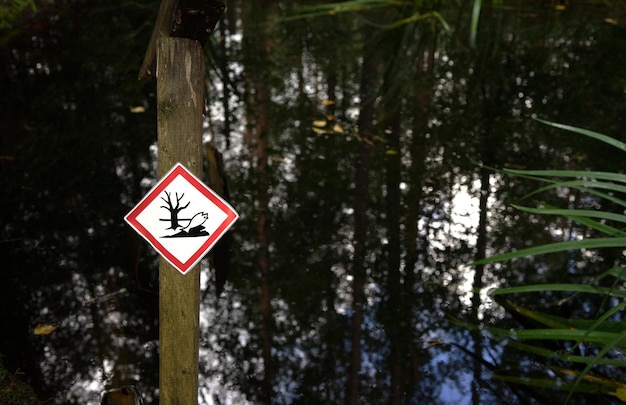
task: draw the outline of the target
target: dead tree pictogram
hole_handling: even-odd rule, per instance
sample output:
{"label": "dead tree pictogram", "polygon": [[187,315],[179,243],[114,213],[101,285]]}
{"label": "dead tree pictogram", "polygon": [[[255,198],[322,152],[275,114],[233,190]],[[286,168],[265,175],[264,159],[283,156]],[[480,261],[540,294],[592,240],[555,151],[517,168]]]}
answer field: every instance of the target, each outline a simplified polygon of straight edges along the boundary
{"label": "dead tree pictogram", "polygon": [[171,194],[165,191],[167,198],[161,197],[161,199],[168,205],[160,207],[168,210],[170,214],[170,221],[171,225],[168,229],[176,229],[180,226],[178,216],[179,212],[188,207],[190,202],[185,205],[181,207],[180,204],[181,201],[184,196],[183,192],[179,198],[178,193],[176,193],[175,197],[176,201],[174,206],[171,198]]}

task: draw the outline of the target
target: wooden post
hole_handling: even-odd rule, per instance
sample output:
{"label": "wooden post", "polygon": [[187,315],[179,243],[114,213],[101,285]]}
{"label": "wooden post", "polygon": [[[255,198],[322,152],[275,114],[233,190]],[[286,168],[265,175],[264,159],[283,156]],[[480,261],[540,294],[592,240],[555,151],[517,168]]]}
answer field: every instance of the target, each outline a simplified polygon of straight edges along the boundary
{"label": "wooden post", "polygon": [[[202,132],[204,101],[204,65],[202,48],[225,10],[225,0],[162,0],[158,15],[139,75],[139,79],[157,79],[158,169],[160,179],[177,163],[181,163],[198,178],[202,178]],[[200,300],[200,265],[195,266],[183,275],[161,256],[159,264],[159,279],[160,401],[161,405],[189,405],[198,403],[199,308]]]}
{"label": "wooden post", "polygon": [[[202,131],[204,100],[204,72],[202,47],[199,42],[191,39],[171,37],[160,37],[157,42],[157,87],[158,165],[160,179],[179,161],[198,178],[202,176]],[[200,298],[200,265],[196,265],[184,275],[161,257],[159,266],[160,376],[160,405],[189,405],[198,403],[199,306]]]}

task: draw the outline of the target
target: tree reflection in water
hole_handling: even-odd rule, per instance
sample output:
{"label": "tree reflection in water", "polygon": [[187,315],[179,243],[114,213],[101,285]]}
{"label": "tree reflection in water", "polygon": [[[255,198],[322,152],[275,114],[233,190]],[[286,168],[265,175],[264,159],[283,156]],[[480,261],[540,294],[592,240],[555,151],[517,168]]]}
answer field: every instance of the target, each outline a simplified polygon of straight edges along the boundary
{"label": "tree reflection in water", "polygon": [[[621,25],[612,16],[621,11],[602,5],[571,4],[566,12],[543,4],[483,5],[476,34],[476,47],[470,46],[471,11],[452,5],[422,4],[419,16],[435,10],[452,25],[448,32],[437,18],[402,19],[415,14],[411,4],[294,20],[283,18],[301,13],[295,2],[267,1],[262,7],[235,0],[207,47],[207,119],[205,139],[224,153],[232,204],[242,215],[235,228],[230,278],[220,299],[215,299],[211,260],[202,263],[202,286],[209,290],[201,304],[200,403],[342,403],[354,398],[362,403],[541,403],[562,398],[556,393],[490,379],[496,369],[529,376],[538,373],[532,358],[452,323],[449,316],[504,328],[519,327],[516,319],[484,295],[474,300],[471,288],[583,279],[621,260],[621,250],[554,255],[485,267],[480,278],[466,266],[478,257],[570,236],[569,224],[559,219],[526,215],[509,207],[536,186],[495,172],[481,172],[475,160],[495,167],[617,170],[610,149],[539,126],[531,117],[543,116],[620,137],[624,122],[623,67],[616,55],[626,54]],[[6,367],[34,386],[40,398],[52,404],[97,403],[103,389],[133,385],[149,404],[158,402],[158,334],[157,257],[121,219],[155,182],[154,151],[156,117],[154,84],[135,80],[159,3],[58,1],[14,18],[1,35],[0,182],[1,325],[0,350]],[[354,322],[354,240],[364,240],[362,322]],[[355,194],[355,153],[360,149],[370,155],[367,192]],[[557,307],[563,317],[584,317],[597,303],[583,300]],[[560,189],[547,204],[574,207],[596,204]],[[350,375],[351,339],[357,327],[362,333],[358,375]],[[359,133],[359,113],[366,102],[372,103],[371,132]],[[261,297],[269,298],[271,318],[261,319]],[[361,63],[367,56],[373,76],[362,82]],[[574,403],[594,403],[612,398],[577,396]],[[261,246],[269,269],[262,278],[258,266]],[[366,218],[369,225],[356,236],[356,218]],[[36,325],[56,327],[47,334],[34,334]],[[357,380],[358,399],[345,386]],[[363,46],[364,30],[372,30],[371,42]],[[369,86],[373,99],[363,100],[363,86]],[[270,54],[259,64],[260,49]]]}

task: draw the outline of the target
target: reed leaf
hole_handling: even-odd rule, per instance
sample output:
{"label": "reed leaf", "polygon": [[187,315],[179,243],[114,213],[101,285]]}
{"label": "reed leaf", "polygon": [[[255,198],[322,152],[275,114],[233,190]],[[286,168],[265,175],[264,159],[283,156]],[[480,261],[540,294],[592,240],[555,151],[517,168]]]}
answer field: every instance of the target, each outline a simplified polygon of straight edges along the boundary
{"label": "reed leaf", "polygon": [[543,245],[506,253],[490,257],[473,262],[471,265],[479,265],[505,261],[517,258],[535,256],[571,250],[622,247],[626,246],[626,237],[611,237],[609,238],[603,238],[587,239],[559,242]]}
{"label": "reed leaf", "polygon": [[[592,375],[593,368],[599,365],[626,368],[626,360],[620,357],[626,353],[626,322],[614,321],[610,319],[621,319],[626,308],[626,291],[620,287],[626,280],[626,268],[618,266],[610,269],[595,277],[592,283],[549,283],[496,288],[488,293],[510,313],[529,321],[526,325],[538,325],[542,327],[515,330],[490,327],[481,329],[490,333],[494,339],[529,354],[538,355],[546,359],[585,364],[583,371],[553,365],[547,366],[552,372],[557,374],[557,378],[534,378],[496,374],[493,378],[508,382],[551,389],[569,391],[566,400],[566,404],[575,392],[610,394],[626,402],[626,385],[612,379],[599,377]],[[530,214],[561,216],[606,236],[551,243],[496,255],[473,263],[479,265],[572,250],[626,247],[626,232],[620,225],[626,223],[626,214],[602,210],[580,209],[566,209],[545,205],[534,208],[515,204],[514,208]],[[506,174],[547,184],[525,196],[523,200],[551,191],[565,188],[574,189],[626,209],[626,201],[620,195],[626,194],[626,175],[621,173],[598,171],[566,170],[529,170],[503,169]],[[553,294],[557,292],[562,293],[568,300],[582,294],[591,294],[601,297],[599,308],[605,308],[610,305],[609,309],[597,311],[593,319],[569,319],[539,311],[516,304],[512,300],[516,294]],[[538,119],[546,125],[592,138],[626,152],[626,143],[593,131]],[[535,341],[571,342],[566,352],[549,350]],[[574,355],[573,351],[582,345],[595,347],[590,356]],[[602,281],[602,285],[592,285]],[[558,306],[564,301],[559,299]],[[479,330],[477,326],[470,329]]]}

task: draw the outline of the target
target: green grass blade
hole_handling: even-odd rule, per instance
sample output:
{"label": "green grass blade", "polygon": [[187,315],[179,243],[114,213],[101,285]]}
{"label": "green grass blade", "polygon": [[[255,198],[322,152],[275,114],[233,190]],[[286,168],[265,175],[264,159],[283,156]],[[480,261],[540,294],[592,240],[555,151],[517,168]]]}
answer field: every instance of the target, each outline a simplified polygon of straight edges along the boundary
{"label": "green grass blade", "polygon": [[606,274],[614,277],[618,279],[618,280],[625,281],[626,283],[626,268],[622,267],[617,267],[610,269]]}
{"label": "green grass blade", "polygon": [[473,0],[472,14],[470,24],[470,48],[476,48],[478,27],[482,5],[482,0]]}
{"label": "green grass blade", "polygon": [[565,251],[571,250],[586,249],[608,248],[615,247],[626,247],[626,237],[612,237],[608,238],[601,238],[567,241],[548,244],[506,253],[479,260],[470,265],[479,265],[505,261],[521,257],[534,256]]}
{"label": "green grass blade", "polygon": [[598,190],[607,190],[619,193],[626,193],[626,187],[612,182],[607,182],[580,180],[564,181],[558,181],[551,179],[540,177],[527,176],[527,178],[532,180],[551,183],[539,188],[521,198],[520,200],[526,200],[535,195],[540,194],[553,189],[566,188],[572,188],[581,192],[594,195],[600,198],[614,203],[623,207],[626,207],[626,201],[611,194],[606,193]]}
{"label": "green grass blade", "polygon": [[[620,357],[616,359],[606,356],[626,353],[626,322],[608,320],[613,318],[621,319],[626,306],[626,292],[622,287],[626,279],[626,267],[615,267],[593,278],[593,284],[544,284],[502,288],[490,291],[490,295],[508,312],[540,324],[542,328],[517,330],[483,327],[496,339],[524,352],[558,360],[586,364],[582,371],[552,365],[547,367],[556,374],[556,378],[530,378],[515,376],[495,375],[499,379],[509,382],[568,391],[566,403],[575,392],[603,393],[613,395],[626,402],[626,385],[612,379],[595,376],[590,373],[595,366],[602,365],[626,368],[626,361]],[[626,215],[616,210],[563,209],[547,205],[536,208],[520,205],[513,205],[517,210],[536,215],[554,215],[565,218],[604,234],[609,237],[557,242],[506,253],[477,261],[473,265],[493,263],[517,258],[584,249],[615,248],[626,248],[626,228],[622,224],[626,223]],[[577,190],[599,201],[607,201],[622,208],[626,208],[626,199],[622,199],[626,192],[626,174],[613,172],[573,170],[529,170],[503,169],[504,173],[514,176],[544,183],[540,188],[525,196],[522,200],[547,192],[562,189]],[[566,299],[577,297],[583,299],[579,294],[591,294],[599,296],[597,311],[593,319],[568,319],[520,306],[507,299],[502,295],[544,293],[562,292]],[[593,131],[538,119],[543,124],[591,138],[626,152],[626,143]],[[552,351],[531,342],[535,340],[570,341],[574,343],[566,353]],[[575,356],[570,352],[583,344],[594,344],[598,351],[592,356]],[[602,280],[604,286],[608,283],[609,287],[594,286]],[[619,304],[615,305],[614,298],[620,298]],[[530,340],[530,344],[523,341]]]}
{"label": "green grass blade", "polygon": [[568,131],[573,132],[593,138],[608,144],[626,152],[626,143],[617,140],[609,136],[592,131],[581,128],[557,123],[536,118],[537,121],[550,126]]}
{"label": "green grass blade", "polygon": [[589,364],[595,361],[598,364],[612,366],[622,367],[626,368],[626,360],[622,359],[604,358],[597,359],[587,356],[573,355],[566,352],[549,350],[544,347],[525,343],[521,341],[513,339],[512,330],[493,327],[488,327],[480,328],[476,325],[470,324],[450,316],[451,322],[470,330],[483,330],[489,333],[493,339],[499,342],[506,341],[507,345],[515,348],[524,352],[540,355],[547,358],[556,360],[569,361],[584,364]]}
{"label": "green grass blade", "polygon": [[515,208],[525,212],[544,215],[557,215],[564,216],[597,218],[602,219],[619,222],[626,223],[626,215],[612,213],[604,211],[569,209],[547,208],[534,208],[515,205],[511,205]]}
{"label": "green grass blade", "polygon": [[592,220],[588,218],[579,217],[571,216],[566,217],[582,225],[598,231],[605,234],[609,236],[620,237],[626,237],[626,232],[620,230],[610,226],[597,221]]}
{"label": "green grass blade", "polygon": [[576,388],[576,392],[597,394],[602,393],[609,394],[613,394],[614,388],[607,384],[595,383],[597,384],[587,383],[575,387],[573,383],[567,382],[560,379],[548,378],[536,378],[513,376],[495,374],[492,378],[510,383],[522,385],[532,386],[540,388],[546,388],[556,390],[570,390]]}
{"label": "green grass blade", "polygon": [[522,177],[539,179],[545,177],[577,178],[584,179],[600,179],[626,183],[626,175],[620,173],[599,171],[581,170],[530,170],[506,169],[505,172],[514,175]]}
{"label": "green grass blade", "polygon": [[489,295],[495,296],[497,295],[512,294],[536,292],[551,292],[555,291],[575,293],[581,293],[605,295],[622,298],[626,298],[626,291],[610,288],[581,284],[573,284],[556,283],[552,284],[538,284],[500,288],[489,291]]}
{"label": "green grass blade", "polygon": [[626,237],[626,232],[620,230],[607,224],[590,219],[589,217],[612,221],[622,222],[626,223],[626,215],[610,213],[602,211],[586,210],[562,209],[548,207],[544,208],[534,208],[521,206],[513,204],[512,206],[521,211],[541,215],[559,215],[569,219],[582,225],[606,234],[610,236],[621,237]]}
{"label": "green grass blade", "polygon": [[[576,180],[560,181],[539,177],[528,176],[531,179],[552,183],[534,191],[533,194],[536,194],[558,188],[571,188],[579,190],[583,192],[599,192],[596,190],[607,190],[619,193],[626,194],[626,186],[614,183],[615,182],[608,182],[593,180]],[[606,197],[611,197],[611,194],[605,194]]]}
{"label": "green grass blade", "polygon": [[588,375],[592,368],[597,364],[599,364],[599,360],[605,356],[609,351],[614,349],[619,344],[626,340],[626,331],[615,335],[612,341],[606,343],[600,352],[594,357],[594,361],[586,365],[585,369],[581,372],[574,383],[572,388],[569,393],[568,397],[566,399],[567,403],[575,391],[582,382]]}
{"label": "green grass blade", "polygon": [[383,8],[403,6],[410,6],[414,3],[404,0],[350,0],[352,1],[337,2],[325,4],[317,4],[300,7],[298,14],[283,18],[279,21],[290,21],[328,15],[332,15],[349,12],[358,12],[368,10]]}
{"label": "green grass blade", "polygon": [[489,330],[513,339],[528,340],[555,340],[578,341],[584,339],[584,342],[600,344],[612,344],[621,343],[626,344],[626,336],[622,333],[617,333],[598,331],[591,331],[572,329],[547,329],[549,328],[535,329],[511,330],[497,328],[489,328]]}
{"label": "green grass blade", "polygon": [[594,363],[600,365],[619,367],[626,368],[626,360],[607,358],[602,357],[596,360],[596,359],[592,357],[568,354],[566,352],[549,350],[543,347],[525,343],[514,340],[508,340],[507,345],[526,353],[531,353],[553,360],[568,361],[573,363],[586,364]]}

